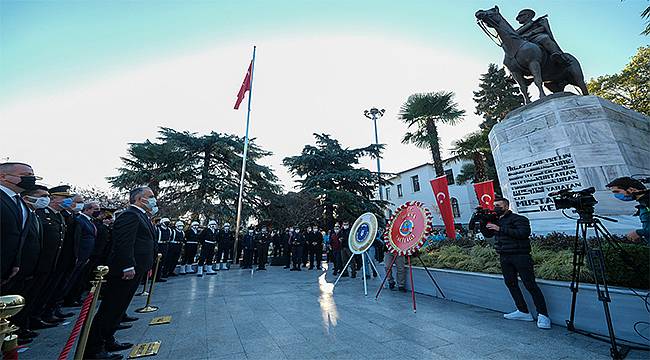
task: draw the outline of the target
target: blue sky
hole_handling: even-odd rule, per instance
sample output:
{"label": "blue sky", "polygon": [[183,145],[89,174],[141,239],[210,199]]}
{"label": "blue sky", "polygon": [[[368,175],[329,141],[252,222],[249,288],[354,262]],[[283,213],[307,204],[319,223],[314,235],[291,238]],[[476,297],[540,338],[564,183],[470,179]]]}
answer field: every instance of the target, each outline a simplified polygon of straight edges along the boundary
{"label": "blue sky", "polygon": [[[475,25],[473,12],[493,6],[494,1],[202,1],[2,1],[0,6],[2,65],[0,69],[0,101],[35,91],[50,91],[62,86],[153,59],[172,56],[221,43],[239,40],[254,40],[257,34],[285,36],[297,33],[372,33],[389,34],[425,43],[434,41],[439,45],[457,49],[469,56],[486,57],[486,62],[498,60],[487,57],[494,52],[494,46],[484,38]],[[588,77],[619,70],[638,47],[648,43],[648,37],[639,36],[643,23],[638,15],[649,2],[640,0],[624,1],[608,0],[584,1],[499,1],[500,8],[511,22],[519,8],[530,7],[537,10],[539,15],[549,14],[553,30],[562,47],[579,58]],[[295,54],[308,60],[311,54]]]}
{"label": "blue sky", "polygon": [[[105,177],[114,175],[129,142],[155,138],[159,125],[202,133],[213,131],[243,134],[245,112],[231,109],[255,44],[258,48],[253,101],[251,136],[275,155],[264,161],[276,171],[288,191],[294,183],[282,163],[282,158],[299,153],[304,145],[313,142],[312,132],[326,132],[348,146],[365,146],[374,140],[370,123],[363,116],[363,110],[374,106],[387,109],[379,124],[379,139],[387,145],[381,168],[393,173],[431,160],[428,151],[399,143],[407,127],[397,118],[400,105],[414,92],[451,90],[467,114],[460,126],[440,126],[443,156],[448,152],[451,142],[476,129],[481,119],[475,115],[472,94],[489,63],[501,63],[504,53],[475,26],[474,11],[494,7],[494,0],[486,1],[277,1],[0,1],[0,117],[10,130],[29,137],[4,137],[0,143],[0,158],[31,163],[47,184],[71,183],[76,185],[106,187]],[[595,1],[499,1],[501,12],[512,24],[519,9],[532,7],[539,15],[548,14],[553,31],[562,48],[580,60],[586,78],[620,71],[639,47],[648,44],[650,38],[639,35],[645,25],[639,14],[650,2],[642,0],[601,0]],[[93,163],[93,168],[79,171],[77,163]],[[374,163],[369,159],[362,164],[374,170]],[[69,158],[74,151],[76,161],[60,161]]]}

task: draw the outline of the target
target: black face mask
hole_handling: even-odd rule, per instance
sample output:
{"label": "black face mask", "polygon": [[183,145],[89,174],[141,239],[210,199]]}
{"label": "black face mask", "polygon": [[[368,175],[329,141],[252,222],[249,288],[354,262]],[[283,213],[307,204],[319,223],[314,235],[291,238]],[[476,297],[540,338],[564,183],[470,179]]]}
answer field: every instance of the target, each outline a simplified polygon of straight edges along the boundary
{"label": "black face mask", "polygon": [[34,176],[19,176],[21,180],[20,182],[15,184],[16,186],[21,188],[24,190],[31,190],[35,187],[36,183],[36,177]]}
{"label": "black face mask", "polygon": [[499,216],[503,216],[501,215],[505,214],[506,210],[504,208],[500,207],[494,207],[494,212]]}

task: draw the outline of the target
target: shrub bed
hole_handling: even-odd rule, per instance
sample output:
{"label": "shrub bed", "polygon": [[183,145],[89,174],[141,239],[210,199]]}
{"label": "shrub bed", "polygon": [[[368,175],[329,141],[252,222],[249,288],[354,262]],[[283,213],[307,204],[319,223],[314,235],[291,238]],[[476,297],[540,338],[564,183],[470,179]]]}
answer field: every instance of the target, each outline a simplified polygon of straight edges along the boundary
{"label": "shrub bed", "polygon": [[[448,239],[429,244],[421,257],[426,265],[432,267],[477,272],[500,274],[501,270],[498,255],[488,241],[482,240],[474,240],[468,237],[457,239]],[[608,244],[603,245],[607,275],[609,285],[642,289],[650,289],[650,248],[644,245],[627,243],[625,239],[616,237],[616,241],[623,249],[625,253],[621,254],[616,247]],[[574,237],[559,233],[553,233],[543,236],[531,236],[532,255],[535,266],[535,273],[538,278],[550,280],[571,281]],[[585,262],[581,270],[581,282],[593,283],[593,276],[585,255]]]}

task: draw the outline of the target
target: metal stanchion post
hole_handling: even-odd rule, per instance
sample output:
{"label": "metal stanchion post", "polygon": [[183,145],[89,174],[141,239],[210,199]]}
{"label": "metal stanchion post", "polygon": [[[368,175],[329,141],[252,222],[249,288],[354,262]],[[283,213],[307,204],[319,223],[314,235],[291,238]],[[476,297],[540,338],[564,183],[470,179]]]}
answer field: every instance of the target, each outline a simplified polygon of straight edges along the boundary
{"label": "metal stanchion post", "polygon": [[17,326],[11,324],[7,319],[18,313],[24,307],[25,301],[23,297],[19,295],[6,295],[4,296],[0,296],[0,345],[2,352],[0,355],[4,356],[14,354],[18,345],[17,341],[19,337],[13,333],[19,329]]}
{"label": "metal stanchion post", "polygon": [[93,282],[91,291],[94,295],[91,304],[90,309],[82,330],[74,356],[74,360],[79,360],[83,359],[84,354],[90,330],[94,316],[97,301],[99,297],[102,284],[104,282],[103,278],[108,274],[109,270],[108,266],[99,265],[95,271],[95,279]]}
{"label": "metal stanchion post", "polygon": [[136,309],[135,312],[141,313],[145,313],[157,311],[159,308],[155,306],[150,305],[151,299],[153,292],[156,277],[158,272],[160,261],[162,257],[162,253],[158,253],[155,267],[153,275],[151,279],[149,291],[145,306],[142,308]]}

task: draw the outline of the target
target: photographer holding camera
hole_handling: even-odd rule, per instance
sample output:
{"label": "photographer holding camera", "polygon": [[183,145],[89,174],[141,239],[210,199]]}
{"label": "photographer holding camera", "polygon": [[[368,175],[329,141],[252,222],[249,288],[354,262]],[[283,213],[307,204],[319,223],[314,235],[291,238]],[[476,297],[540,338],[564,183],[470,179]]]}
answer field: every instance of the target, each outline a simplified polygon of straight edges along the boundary
{"label": "photographer holding camera", "polygon": [[630,177],[620,177],[607,184],[607,186],[612,192],[617,199],[624,201],[636,201],[640,204],[636,206],[637,210],[635,216],[639,216],[642,226],[640,229],[633,230],[627,234],[627,238],[632,241],[639,242],[642,238],[648,245],[650,242],[650,196],[647,189],[640,181]]}
{"label": "photographer holding camera", "polygon": [[505,283],[518,309],[512,313],[504,314],[504,319],[526,321],[534,321],[533,316],[529,313],[528,308],[518,284],[518,274],[528,291],[532,296],[538,315],[537,326],[541,329],[551,329],[551,323],[543,294],[536,283],[532,258],[530,253],[531,249],[529,237],[531,233],[530,223],[526,217],[513,213],[509,209],[509,201],[504,198],[497,198],[494,202],[494,212],[496,216],[482,223],[480,227],[482,233],[486,238],[494,237],[494,246],[500,257],[500,262]]}

